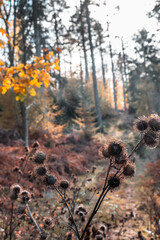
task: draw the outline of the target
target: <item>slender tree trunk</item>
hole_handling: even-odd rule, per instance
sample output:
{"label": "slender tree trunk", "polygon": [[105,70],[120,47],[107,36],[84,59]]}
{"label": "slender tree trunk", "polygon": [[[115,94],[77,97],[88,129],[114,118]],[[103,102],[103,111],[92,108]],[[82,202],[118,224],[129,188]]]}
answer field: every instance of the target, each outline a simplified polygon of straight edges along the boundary
{"label": "slender tree trunk", "polygon": [[92,73],[93,79],[94,93],[95,103],[97,116],[98,124],[101,132],[102,130],[103,132],[103,126],[101,113],[99,97],[97,82],[96,73],[95,62],[94,58],[94,54],[92,40],[91,27],[90,23],[90,19],[88,5],[88,0],[87,0],[85,4],[86,4],[86,13],[88,29],[89,39],[90,49],[91,53],[92,65]]}
{"label": "slender tree trunk", "polygon": [[126,87],[127,90],[128,88],[128,81],[127,72],[127,68],[125,56],[125,49],[124,45],[123,38],[121,38],[122,48],[122,52],[123,64],[123,68],[125,79],[124,79]]}
{"label": "slender tree trunk", "polygon": [[29,144],[29,126],[28,113],[28,109],[27,109],[25,101],[21,102],[20,100],[20,105],[22,118],[23,124],[22,123],[23,127],[22,125],[23,129],[23,133],[25,144],[25,146],[28,146]]}
{"label": "slender tree trunk", "polygon": [[37,0],[33,0],[33,15],[34,31],[34,36],[36,51],[36,56],[39,57],[41,56],[41,50],[40,35],[40,31],[38,23],[38,16],[37,7],[38,3]]}
{"label": "slender tree trunk", "polygon": [[117,96],[116,87],[115,72],[113,60],[113,56],[111,43],[109,43],[110,56],[111,60],[112,73],[113,87],[114,99],[115,111],[119,110],[117,108]]}
{"label": "slender tree trunk", "polygon": [[103,80],[103,84],[104,88],[106,88],[105,75],[104,61],[103,56],[102,48],[100,47],[99,51],[100,51],[101,62],[102,74]]}
{"label": "slender tree trunk", "polygon": [[126,93],[125,84],[123,71],[122,60],[121,58],[120,61],[120,70],[122,82],[123,89],[123,93],[124,107],[125,112],[126,110]]}
{"label": "slender tree trunk", "polygon": [[89,80],[89,76],[88,65],[87,52],[85,42],[84,27],[83,19],[82,18],[83,12],[82,8],[82,4],[81,0],[80,1],[81,16],[80,20],[81,18],[81,29],[82,43],[84,56],[85,66],[85,74],[86,76],[85,75],[86,84]]}

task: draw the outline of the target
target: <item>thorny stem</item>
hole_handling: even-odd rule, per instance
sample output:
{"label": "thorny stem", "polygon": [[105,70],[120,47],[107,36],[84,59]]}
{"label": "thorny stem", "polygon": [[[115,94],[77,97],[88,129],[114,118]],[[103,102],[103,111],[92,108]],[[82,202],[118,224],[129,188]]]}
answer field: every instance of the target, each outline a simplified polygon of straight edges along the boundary
{"label": "thorny stem", "polygon": [[67,208],[71,218],[74,226],[75,228],[76,234],[79,240],[80,238],[80,237],[78,229],[74,219],[71,211],[64,197],[60,191],[54,186],[54,188],[60,196],[64,202]]}
{"label": "thorny stem", "polygon": [[137,151],[139,147],[143,145],[144,143],[143,142],[144,138],[143,136],[140,140],[131,152],[128,157],[130,158],[133,154],[133,153]]}
{"label": "thorny stem", "polygon": [[29,206],[27,202],[26,205],[26,206],[28,210],[30,217],[35,225],[39,233],[41,234],[41,230],[38,225],[32,214]]}
{"label": "thorny stem", "polygon": [[13,213],[14,202],[13,201],[11,207],[11,211],[10,224],[10,240],[12,240],[12,233],[13,233],[12,229],[12,225]]}

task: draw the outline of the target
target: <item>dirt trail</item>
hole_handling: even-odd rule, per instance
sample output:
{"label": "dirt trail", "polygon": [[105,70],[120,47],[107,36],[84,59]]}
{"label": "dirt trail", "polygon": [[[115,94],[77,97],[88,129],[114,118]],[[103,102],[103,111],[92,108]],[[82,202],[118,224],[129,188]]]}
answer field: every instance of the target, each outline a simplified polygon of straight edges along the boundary
{"label": "dirt trail", "polygon": [[[125,223],[122,222],[117,228],[113,229],[112,228],[111,240],[138,240],[138,231],[142,231],[142,235],[145,236],[145,239],[150,239],[150,238],[147,232],[144,219],[144,214],[140,211],[138,209],[139,204],[135,189],[135,181],[130,181],[121,191],[117,191],[116,195],[117,199],[116,204],[120,207],[122,216],[119,217],[119,221],[120,221],[126,217],[131,216]],[[118,237],[119,232],[121,232],[120,236]],[[119,202],[118,200],[119,197]]]}

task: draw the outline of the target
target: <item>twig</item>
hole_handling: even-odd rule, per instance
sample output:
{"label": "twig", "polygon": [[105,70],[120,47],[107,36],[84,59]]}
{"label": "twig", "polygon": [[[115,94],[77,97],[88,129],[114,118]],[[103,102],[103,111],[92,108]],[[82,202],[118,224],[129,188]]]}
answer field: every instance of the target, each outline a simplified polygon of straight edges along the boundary
{"label": "twig", "polygon": [[12,200],[11,211],[10,224],[9,223],[10,227],[10,240],[12,240],[12,235],[13,231],[12,230],[12,224],[13,214],[14,202]]}
{"label": "twig", "polygon": [[137,151],[140,146],[144,144],[143,143],[144,137],[141,138],[141,139],[134,148],[131,152],[128,157],[130,158],[133,154],[133,153]]}
{"label": "twig", "polygon": [[27,208],[31,219],[35,225],[39,233],[41,234],[41,230],[38,225],[32,214],[29,206],[27,202],[26,205]]}
{"label": "twig", "polygon": [[69,212],[69,214],[72,220],[73,224],[75,228],[76,234],[79,240],[80,238],[80,237],[78,229],[74,219],[71,211],[64,197],[60,191],[54,186],[54,188],[60,196],[64,202]]}

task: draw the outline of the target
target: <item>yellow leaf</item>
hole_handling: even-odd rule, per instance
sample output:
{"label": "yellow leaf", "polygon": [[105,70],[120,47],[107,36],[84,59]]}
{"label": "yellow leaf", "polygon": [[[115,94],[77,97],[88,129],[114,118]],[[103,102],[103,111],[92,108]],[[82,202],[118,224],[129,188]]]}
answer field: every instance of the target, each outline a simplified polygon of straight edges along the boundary
{"label": "yellow leaf", "polygon": [[53,56],[55,54],[51,51],[50,50],[48,54],[50,55],[48,56]]}
{"label": "yellow leaf", "polygon": [[7,88],[2,86],[1,91],[1,92],[3,95],[7,92]]}
{"label": "yellow leaf", "polygon": [[54,64],[55,65],[54,69],[58,71],[60,70],[59,64],[58,66],[60,60],[59,59],[55,59]]}
{"label": "yellow leaf", "polygon": [[16,101],[19,101],[20,100],[20,96],[18,94],[16,97]]}
{"label": "yellow leaf", "polygon": [[1,59],[0,61],[0,65],[4,65],[4,63]]}
{"label": "yellow leaf", "polygon": [[31,96],[35,96],[36,94],[36,92],[34,88],[31,88],[30,91],[29,91]]}

